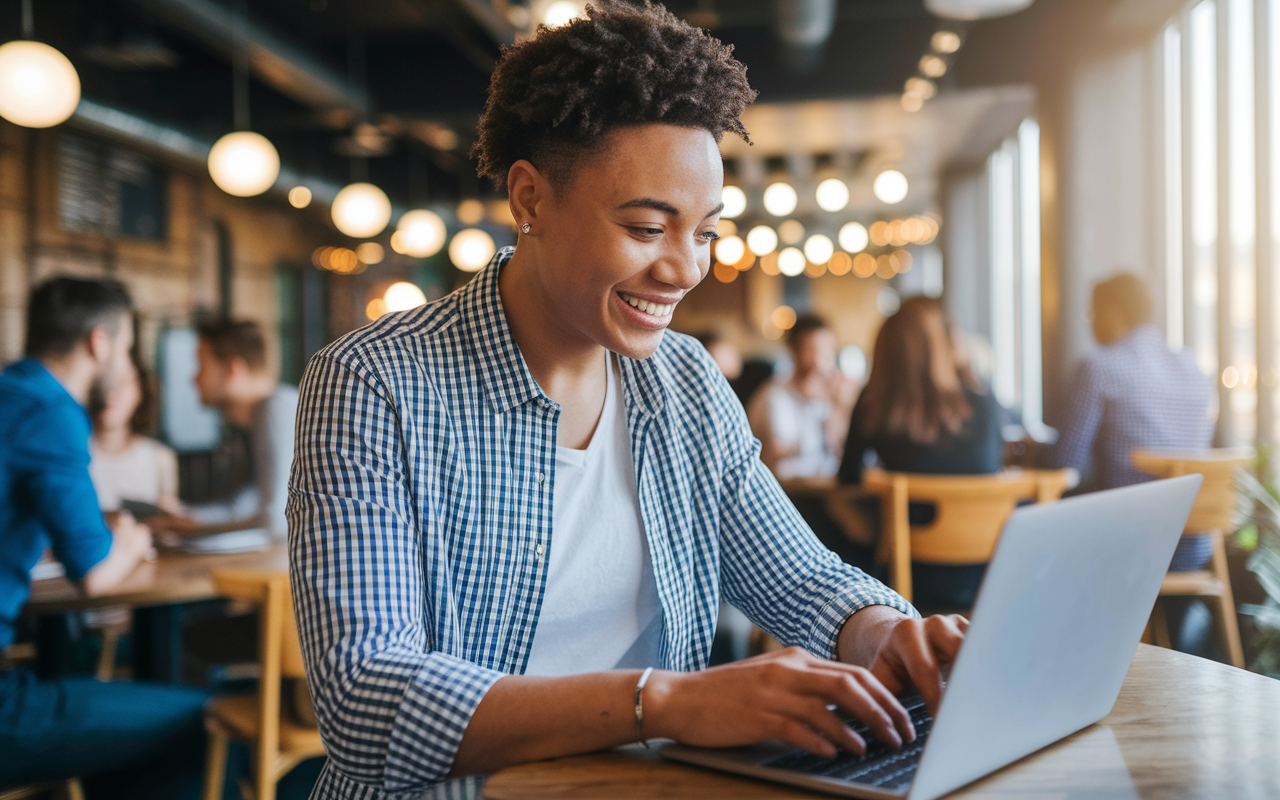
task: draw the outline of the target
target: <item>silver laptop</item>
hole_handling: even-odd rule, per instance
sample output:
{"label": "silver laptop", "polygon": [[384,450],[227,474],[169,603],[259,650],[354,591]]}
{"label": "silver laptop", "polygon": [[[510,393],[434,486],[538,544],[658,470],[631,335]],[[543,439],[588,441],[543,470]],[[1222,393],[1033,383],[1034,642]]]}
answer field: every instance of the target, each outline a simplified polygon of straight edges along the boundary
{"label": "silver laptop", "polygon": [[876,742],[866,729],[855,727],[869,743],[864,757],[845,752],[825,759],[777,742],[742,748],[707,749],[673,745],[662,750],[665,758],[852,797],[934,800],[1102,719],[1114,704],[1203,478],[1192,475],[1021,508],[1009,518],[980,590],[964,645],[950,673],[947,689],[934,720],[919,701],[904,701],[917,725],[917,741],[896,751]]}

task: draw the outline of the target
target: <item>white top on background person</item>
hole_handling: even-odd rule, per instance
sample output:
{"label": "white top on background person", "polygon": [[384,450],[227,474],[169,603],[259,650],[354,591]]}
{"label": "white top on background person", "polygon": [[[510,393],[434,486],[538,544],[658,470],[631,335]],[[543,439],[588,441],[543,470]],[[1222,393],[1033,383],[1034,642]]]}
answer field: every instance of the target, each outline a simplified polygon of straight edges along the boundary
{"label": "white top on background person", "polygon": [[752,430],[762,443],[761,458],[779,479],[831,477],[838,471],[850,412],[856,398],[857,386],[837,369],[835,335],[820,318],[806,314],[788,333],[788,347],[794,368],[791,375],[771,380],[749,401],[748,414]]}
{"label": "white top on background person", "polygon": [[191,518],[206,525],[235,526],[264,526],[275,536],[283,537],[288,530],[285,515],[289,473],[293,458],[294,428],[298,399],[297,389],[280,383],[267,366],[265,342],[260,326],[250,321],[221,321],[200,326],[198,352],[199,368],[194,379],[203,403],[220,411],[225,422],[248,433],[252,482],[229,501],[199,505],[191,510]]}
{"label": "white top on background person", "polygon": [[178,471],[176,455],[173,450],[155,439],[140,433],[146,421],[137,419],[140,407],[147,413],[153,404],[147,402],[149,388],[143,385],[143,377],[132,363],[126,373],[108,389],[94,391],[91,395],[89,409],[93,431],[89,441],[90,462],[89,469],[102,511],[120,510],[123,500],[146,502],[174,514],[182,512],[178,497]]}

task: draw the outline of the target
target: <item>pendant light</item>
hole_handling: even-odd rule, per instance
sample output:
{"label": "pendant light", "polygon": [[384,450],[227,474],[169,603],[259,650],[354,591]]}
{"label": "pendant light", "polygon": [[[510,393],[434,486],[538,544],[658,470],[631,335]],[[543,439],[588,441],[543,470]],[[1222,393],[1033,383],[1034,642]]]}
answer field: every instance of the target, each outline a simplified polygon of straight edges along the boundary
{"label": "pendant light", "polygon": [[31,0],[23,0],[22,9],[23,40],[10,41],[0,47],[0,117],[18,125],[31,128],[45,128],[60,124],[72,115],[79,103],[81,87],[77,72],[65,55],[47,44],[33,40],[33,13]]}
{"label": "pendant light", "polygon": [[278,152],[267,138],[249,130],[249,110],[247,48],[244,41],[245,9],[242,1],[237,6],[237,30],[233,43],[233,111],[235,131],[224,135],[215,143],[208,156],[208,169],[215,184],[225,192],[234,196],[245,197],[260,195],[273,186],[279,174],[280,164]]}

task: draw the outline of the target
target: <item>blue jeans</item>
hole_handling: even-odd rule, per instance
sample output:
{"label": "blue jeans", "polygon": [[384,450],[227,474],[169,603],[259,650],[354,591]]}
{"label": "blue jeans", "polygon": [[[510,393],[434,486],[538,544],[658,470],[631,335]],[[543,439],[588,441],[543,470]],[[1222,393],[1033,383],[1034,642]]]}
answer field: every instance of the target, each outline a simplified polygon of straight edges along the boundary
{"label": "blue jeans", "polygon": [[201,690],[154,684],[123,682],[105,683],[87,679],[39,680],[27,669],[0,670],[0,790],[36,782],[80,777],[90,800],[105,798],[199,798],[205,748],[202,707],[209,694]]}

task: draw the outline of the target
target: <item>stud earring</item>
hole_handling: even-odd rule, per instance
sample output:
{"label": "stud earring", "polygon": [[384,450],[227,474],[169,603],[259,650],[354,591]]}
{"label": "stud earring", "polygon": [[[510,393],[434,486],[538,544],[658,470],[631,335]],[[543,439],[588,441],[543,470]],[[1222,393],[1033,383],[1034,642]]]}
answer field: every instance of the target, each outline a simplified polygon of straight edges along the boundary
{"label": "stud earring", "polygon": [[526,222],[520,226],[521,232],[525,234],[529,233],[531,229],[530,223]]}

